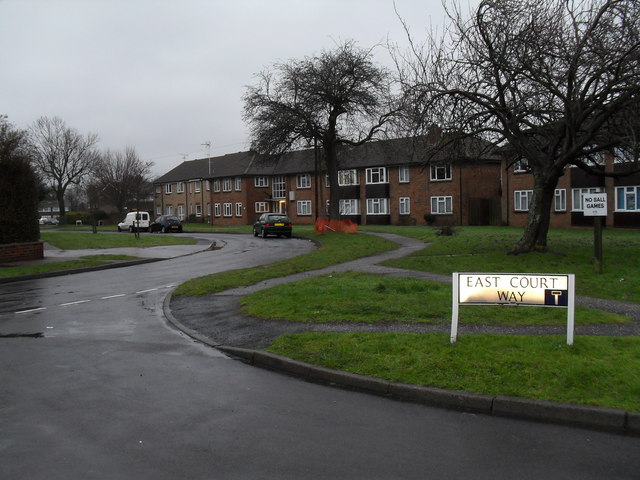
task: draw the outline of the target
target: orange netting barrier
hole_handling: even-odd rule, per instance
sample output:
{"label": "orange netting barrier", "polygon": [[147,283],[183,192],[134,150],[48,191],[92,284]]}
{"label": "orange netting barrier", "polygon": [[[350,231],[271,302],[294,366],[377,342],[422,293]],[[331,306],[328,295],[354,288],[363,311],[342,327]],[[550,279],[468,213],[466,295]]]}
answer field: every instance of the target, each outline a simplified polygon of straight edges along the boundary
{"label": "orange netting barrier", "polygon": [[318,218],[315,223],[315,232],[318,234],[322,234],[326,232],[345,233],[357,233],[357,224],[350,220],[329,220],[322,218]]}

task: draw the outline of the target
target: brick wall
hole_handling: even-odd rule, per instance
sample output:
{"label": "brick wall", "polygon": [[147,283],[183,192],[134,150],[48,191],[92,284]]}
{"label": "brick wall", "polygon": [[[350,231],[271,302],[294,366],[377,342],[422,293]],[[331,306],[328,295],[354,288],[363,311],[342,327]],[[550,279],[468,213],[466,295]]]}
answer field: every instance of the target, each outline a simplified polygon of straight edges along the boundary
{"label": "brick wall", "polygon": [[29,243],[21,243],[0,245],[0,263],[30,260],[35,260],[44,258],[43,242],[31,242]]}

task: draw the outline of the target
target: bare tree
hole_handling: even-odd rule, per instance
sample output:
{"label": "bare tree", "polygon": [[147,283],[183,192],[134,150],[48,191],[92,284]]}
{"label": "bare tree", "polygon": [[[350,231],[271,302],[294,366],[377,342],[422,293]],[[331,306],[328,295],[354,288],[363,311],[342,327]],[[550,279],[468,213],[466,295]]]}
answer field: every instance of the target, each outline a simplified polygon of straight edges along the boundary
{"label": "bare tree", "polygon": [[434,35],[421,45],[413,42],[410,53],[397,55],[402,81],[412,109],[409,113],[418,126],[428,127],[435,123],[450,131],[481,137],[511,152],[513,161],[523,159],[527,161],[534,179],[533,196],[524,233],[513,253],[546,250],[552,203],[557,182],[567,166],[574,165],[594,174],[609,175],[598,160],[603,152],[621,148],[637,160],[638,111],[640,87],[640,0],[483,0],[470,16],[464,15],[459,7],[449,8],[450,28],[441,38]]}
{"label": "bare tree", "polygon": [[122,213],[126,211],[128,205],[139,200],[141,196],[147,194],[151,180],[150,175],[153,162],[145,162],[140,159],[133,147],[126,147],[124,151],[107,151],[101,156],[94,169],[92,187],[93,194],[97,195],[111,203]]}
{"label": "bare tree", "polygon": [[67,126],[63,120],[58,117],[41,117],[30,128],[31,139],[35,149],[35,163],[43,179],[55,194],[58,202],[61,217],[65,217],[65,193],[70,185],[78,185],[90,173],[99,155],[95,149],[99,135],[91,133],[84,136],[74,129]]}
{"label": "bare tree", "polygon": [[[331,51],[324,51],[316,56],[274,65],[271,70],[258,74],[259,84],[248,88],[244,97],[244,118],[251,126],[252,148],[261,153],[277,156],[293,149],[317,144],[323,150],[326,169],[332,186],[338,186],[338,165],[337,156],[339,148],[344,145],[359,146],[384,134],[385,127],[396,110],[391,92],[391,77],[388,71],[374,64],[371,50],[360,49],[351,41],[341,44]],[[329,218],[339,218],[339,197],[337,188],[331,188]]]}

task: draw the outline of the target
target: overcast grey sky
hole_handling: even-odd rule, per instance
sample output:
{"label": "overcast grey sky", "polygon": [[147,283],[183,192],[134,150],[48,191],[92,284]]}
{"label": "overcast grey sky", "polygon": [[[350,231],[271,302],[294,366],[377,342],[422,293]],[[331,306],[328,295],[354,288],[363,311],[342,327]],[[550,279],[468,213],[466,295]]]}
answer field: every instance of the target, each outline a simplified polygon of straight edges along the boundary
{"label": "overcast grey sky", "polygon": [[[160,176],[183,161],[207,156],[207,148],[201,144],[211,141],[211,156],[247,150],[249,145],[248,130],[242,119],[242,96],[246,86],[255,83],[254,75],[275,62],[301,58],[332,48],[337,42],[353,39],[364,48],[390,40],[406,45],[406,38],[391,0],[0,0],[0,112],[19,128],[26,128],[41,116],[57,116],[82,133],[98,133],[101,149],[121,150],[132,145],[143,160],[155,162],[153,173]],[[444,11],[440,0],[395,0],[396,7],[417,38],[423,39],[431,25],[442,25]],[[391,66],[388,54],[380,47],[374,56],[380,64]]]}

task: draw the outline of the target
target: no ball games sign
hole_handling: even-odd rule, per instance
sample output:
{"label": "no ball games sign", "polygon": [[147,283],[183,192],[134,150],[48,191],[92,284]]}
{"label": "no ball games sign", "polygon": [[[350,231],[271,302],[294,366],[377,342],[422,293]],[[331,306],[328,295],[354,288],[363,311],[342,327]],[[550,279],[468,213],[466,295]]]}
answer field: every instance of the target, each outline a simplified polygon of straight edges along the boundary
{"label": "no ball games sign", "polygon": [[575,291],[575,278],[573,274],[534,274],[524,273],[520,274],[512,273],[457,273],[453,274],[453,294],[451,342],[455,343],[457,336],[459,305],[490,305],[531,306],[567,308],[567,344],[573,344]]}

